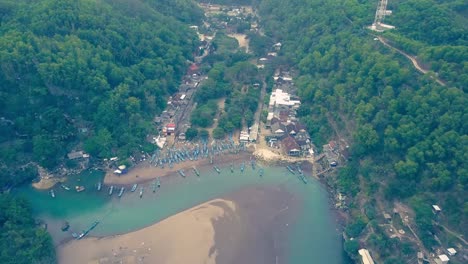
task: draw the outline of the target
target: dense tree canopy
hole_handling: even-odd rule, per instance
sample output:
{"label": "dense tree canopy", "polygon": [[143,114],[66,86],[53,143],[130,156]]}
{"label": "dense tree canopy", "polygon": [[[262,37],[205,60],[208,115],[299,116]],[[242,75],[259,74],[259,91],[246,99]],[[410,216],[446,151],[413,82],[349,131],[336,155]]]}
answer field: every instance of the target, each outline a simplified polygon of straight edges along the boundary
{"label": "dense tree canopy", "polygon": [[[445,208],[448,223],[466,235],[468,215],[466,196],[468,187],[466,157],[468,142],[466,79],[466,63],[468,55],[466,45],[466,17],[462,17],[462,3],[458,1],[413,0],[409,1],[392,1],[388,8],[393,10],[386,23],[396,26],[396,30],[386,32],[384,36],[390,38],[396,46],[431,63],[432,69],[440,72],[440,76],[448,85],[443,87],[428,76],[423,76],[415,70],[407,59],[393,52],[374,39],[374,33],[363,29],[372,23],[376,5],[366,1],[341,1],[297,0],[291,1],[265,0],[260,3],[259,9],[266,32],[283,43],[280,55],[291,58],[294,65],[298,65],[299,75],[296,82],[299,88],[299,94],[304,103],[298,113],[309,129],[315,142],[321,144],[330,137],[330,123],[337,125],[340,133],[352,141],[352,152],[361,162],[351,162],[349,167],[340,171],[338,177],[340,190],[353,196],[370,192],[383,194],[388,200],[399,199],[418,200],[418,203],[410,202],[420,217],[418,223],[422,235],[433,229],[428,212],[432,203],[438,203]],[[384,257],[394,246],[379,234],[368,241]],[[358,184],[361,176],[365,176],[366,184]],[[428,238],[422,241],[429,247],[432,241]],[[363,163],[374,164],[368,168],[364,171]]]}
{"label": "dense tree canopy", "polygon": [[35,222],[31,217],[31,210],[25,201],[20,199],[16,199],[6,194],[0,194],[0,263],[8,264],[55,263],[55,253],[50,236],[45,229],[37,226]]}
{"label": "dense tree canopy", "polygon": [[[46,0],[38,1],[20,0],[16,1],[2,1],[0,7],[2,25],[0,29],[0,81],[2,85],[0,91],[0,103],[3,118],[11,122],[1,122],[3,142],[12,142],[22,139],[22,144],[31,145],[32,159],[49,168],[54,167],[60,158],[80,141],[84,140],[86,150],[98,157],[106,157],[112,154],[128,155],[144,142],[146,136],[151,130],[151,118],[165,107],[165,96],[175,91],[182,76],[186,70],[186,61],[191,58],[197,39],[195,33],[178,20],[186,22],[195,22],[201,19],[202,12],[190,1],[134,1],[130,0],[108,1],[90,1]],[[1,156],[7,156],[7,149],[1,148]],[[86,129],[86,134],[79,134],[80,129]]]}

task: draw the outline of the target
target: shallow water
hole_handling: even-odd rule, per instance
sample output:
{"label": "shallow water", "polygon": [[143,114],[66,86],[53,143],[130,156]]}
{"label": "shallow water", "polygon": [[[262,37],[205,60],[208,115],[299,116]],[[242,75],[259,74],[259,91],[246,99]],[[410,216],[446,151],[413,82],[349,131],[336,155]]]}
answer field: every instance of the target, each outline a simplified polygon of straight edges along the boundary
{"label": "shallow water", "polygon": [[[236,164],[235,171],[231,173],[229,165],[219,166],[221,170],[220,175],[211,167],[199,168],[201,176],[197,177],[190,168],[184,171],[188,177],[184,178],[177,174],[167,177],[160,177],[161,187],[152,193],[152,182],[145,184],[140,184],[135,192],[130,192],[131,186],[126,186],[126,191],[121,198],[116,197],[120,188],[115,188],[112,196],[108,195],[109,186],[104,186],[99,193],[96,189],[96,184],[104,175],[97,171],[83,173],[70,178],[66,185],[73,189],[69,191],[64,190],[58,185],[54,188],[57,198],[52,198],[47,191],[39,191],[29,187],[23,187],[17,191],[18,195],[26,197],[32,204],[37,217],[46,221],[48,228],[56,243],[71,238],[71,232],[78,233],[87,228],[95,221],[100,221],[99,225],[90,232],[89,236],[105,236],[130,232],[155,223],[176,213],[212,199],[217,198],[248,186],[273,186],[282,185],[301,200],[303,206],[296,223],[292,223],[288,240],[288,255],[289,263],[326,263],[333,264],[346,263],[343,253],[340,235],[336,229],[336,220],[329,210],[326,190],[314,179],[309,178],[309,183],[305,184],[282,167],[263,167],[265,171],[263,177],[259,177],[259,169],[254,170],[246,163],[244,174],[240,170],[240,165]],[[64,221],[69,221],[71,230],[63,232],[59,229]],[[73,190],[74,186],[79,184],[87,187],[84,192],[78,193]],[[144,186],[143,198],[139,197],[140,186]]]}

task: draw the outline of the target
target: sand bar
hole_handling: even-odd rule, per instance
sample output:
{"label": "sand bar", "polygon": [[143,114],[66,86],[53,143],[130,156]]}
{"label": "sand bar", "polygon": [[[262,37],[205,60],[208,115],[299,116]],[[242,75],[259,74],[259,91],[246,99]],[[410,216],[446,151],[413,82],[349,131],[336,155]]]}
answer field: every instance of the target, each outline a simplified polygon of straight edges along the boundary
{"label": "sand bar", "polygon": [[59,263],[69,264],[98,263],[159,263],[164,264],[209,263],[215,263],[217,252],[213,250],[215,233],[213,222],[227,214],[234,215],[236,208],[235,202],[220,199],[216,199],[170,217],[154,225],[128,234],[99,238],[87,238],[80,240],[74,240],[58,247],[58,257]]}

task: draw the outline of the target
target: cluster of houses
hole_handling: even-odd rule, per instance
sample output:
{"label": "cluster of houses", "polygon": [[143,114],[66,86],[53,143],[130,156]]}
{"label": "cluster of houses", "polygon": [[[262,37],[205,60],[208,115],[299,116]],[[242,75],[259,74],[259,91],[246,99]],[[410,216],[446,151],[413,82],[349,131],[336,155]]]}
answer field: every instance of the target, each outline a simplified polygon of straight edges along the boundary
{"label": "cluster of houses", "polygon": [[166,137],[178,134],[180,139],[185,139],[185,131],[189,126],[186,124],[179,124],[181,121],[187,114],[188,109],[191,109],[191,100],[203,77],[200,76],[199,66],[195,63],[192,63],[188,69],[187,73],[184,77],[183,81],[179,88],[178,92],[168,98],[166,109],[159,115],[155,117],[153,120],[159,132],[159,136],[151,138],[160,148],[164,148],[166,141]]}
{"label": "cluster of houses", "polygon": [[301,104],[300,99],[289,93],[294,90],[294,84],[289,72],[283,72],[277,71],[274,76],[275,85],[270,97],[268,108],[268,113],[266,123],[266,128],[268,131],[265,136],[270,147],[277,148],[281,148],[285,154],[296,157],[303,156],[309,156],[313,154],[313,146],[306,128],[296,117],[296,112]]}

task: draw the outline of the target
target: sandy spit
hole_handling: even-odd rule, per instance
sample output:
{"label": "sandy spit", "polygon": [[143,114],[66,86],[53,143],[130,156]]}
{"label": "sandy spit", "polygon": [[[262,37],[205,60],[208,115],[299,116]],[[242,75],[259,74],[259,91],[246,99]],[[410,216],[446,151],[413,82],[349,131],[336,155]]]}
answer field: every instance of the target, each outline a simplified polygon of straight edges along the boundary
{"label": "sandy spit", "polygon": [[57,252],[59,263],[68,264],[99,263],[149,263],[174,264],[199,263],[214,264],[218,253],[214,250],[215,236],[214,221],[223,218],[226,214],[235,215],[236,205],[233,201],[216,199],[170,217],[158,223],[143,229],[122,235],[99,238],[87,238],[80,240],[74,240],[58,247]]}

